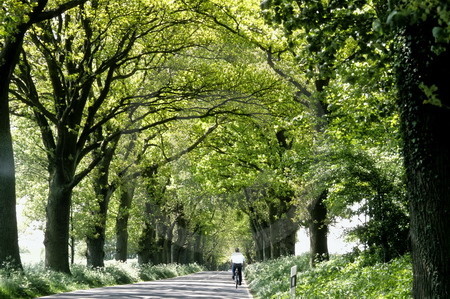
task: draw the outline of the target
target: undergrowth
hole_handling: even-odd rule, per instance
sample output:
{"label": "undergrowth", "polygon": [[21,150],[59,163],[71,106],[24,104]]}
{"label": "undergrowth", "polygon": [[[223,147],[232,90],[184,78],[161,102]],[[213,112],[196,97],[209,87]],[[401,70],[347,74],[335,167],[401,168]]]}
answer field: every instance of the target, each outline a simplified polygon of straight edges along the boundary
{"label": "undergrowth", "polygon": [[177,264],[147,265],[140,266],[135,263],[130,263],[108,262],[104,268],[91,268],[80,265],[73,265],[71,268],[71,275],[45,269],[43,264],[26,265],[23,271],[16,271],[6,268],[0,269],[0,299],[21,299],[34,298],[51,294],[98,287],[133,283],[144,281],[155,280],[180,276],[205,270],[197,264],[181,265]]}
{"label": "undergrowth", "polygon": [[405,256],[394,260],[388,263],[368,263],[365,257],[353,258],[349,256],[334,256],[330,261],[321,263],[314,269],[309,268],[308,254],[296,257],[286,257],[267,262],[252,264],[247,267],[245,273],[247,279],[250,283],[250,287],[256,298],[290,298],[290,270],[292,266],[297,265],[297,273],[296,298],[318,299],[329,298],[387,298],[411,298],[412,278],[412,269],[410,256]]}

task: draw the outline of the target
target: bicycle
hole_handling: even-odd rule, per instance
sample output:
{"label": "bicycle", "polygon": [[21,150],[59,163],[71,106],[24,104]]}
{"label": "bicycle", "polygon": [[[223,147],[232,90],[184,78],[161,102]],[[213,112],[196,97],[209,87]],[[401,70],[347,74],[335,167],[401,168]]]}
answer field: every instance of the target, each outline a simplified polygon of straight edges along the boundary
{"label": "bicycle", "polygon": [[234,272],[235,281],[236,289],[237,289],[239,284],[240,284],[239,268],[240,267],[235,267],[235,274]]}

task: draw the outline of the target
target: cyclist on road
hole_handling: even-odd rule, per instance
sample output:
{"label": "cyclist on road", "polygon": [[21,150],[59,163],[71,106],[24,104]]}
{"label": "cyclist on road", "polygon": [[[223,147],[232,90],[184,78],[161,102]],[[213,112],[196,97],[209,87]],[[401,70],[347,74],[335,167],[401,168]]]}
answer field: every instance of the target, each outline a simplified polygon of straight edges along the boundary
{"label": "cyclist on road", "polygon": [[232,275],[232,279],[234,280],[235,271],[236,267],[238,269],[239,277],[239,284],[241,284],[242,280],[242,268],[244,264],[245,260],[245,259],[244,255],[240,252],[239,248],[236,248],[234,253],[231,255]]}

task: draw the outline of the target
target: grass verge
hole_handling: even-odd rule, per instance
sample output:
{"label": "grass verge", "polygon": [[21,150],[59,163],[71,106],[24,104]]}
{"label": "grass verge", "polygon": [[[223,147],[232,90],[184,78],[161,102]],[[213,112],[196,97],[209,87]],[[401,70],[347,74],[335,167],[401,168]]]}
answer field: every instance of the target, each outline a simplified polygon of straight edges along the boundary
{"label": "grass verge", "polygon": [[176,264],[148,265],[141,266],[136,263],[130,263],[108,262],[104,268],[95,269],[80,265],[73,265],[71,269],[71,275],[61,273],[45,269],[43,264],[26,265],[23,272],[16,271],[6,268],[0,270],[0,299],[23,299],[34,298],[52,294],[90,288],[133,283],[144,281],[155,280],[180,276],[205,270],[197,264],[182,265]]}
{"label": "grass verge", "polygon": [[412,298],[411,292],[412,284],[412,272],[411,259],[409,255],[393,260],[388,263],[368,263],[364,257],[334,256],[330,261],[321,263],[314,269],[310,269],[307,255],[295,257],[286,257],[267,262],[249,265],[246,269],[245,274],[255,298],[290,298],[290,268],[296,264],[298,268],[296,292],[296,298],[320,299],[329,298],[393,298],[397,299]]}

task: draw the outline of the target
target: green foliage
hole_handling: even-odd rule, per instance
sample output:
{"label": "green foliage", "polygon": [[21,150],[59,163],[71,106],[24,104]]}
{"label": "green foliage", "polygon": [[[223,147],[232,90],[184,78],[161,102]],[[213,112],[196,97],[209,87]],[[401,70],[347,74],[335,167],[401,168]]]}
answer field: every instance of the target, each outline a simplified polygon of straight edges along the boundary
{"label": "green foliage", "polygon": [[390,263],[378,263],[372,266],[364,266],[364,260],[357,260],[351,263],[343,257],[334,259],[327,263],[322,264],[316,269],[300,274],[298,281],[299,285],[296,292],[301,298],[334,298],[343,296],[357,298],[411,298],[412,273],[410,257],[407,256],[394,260]]}
{"label": "green foliage", "polygon": [[300,256],[290,257],[284,257],[273,260],[270,260],[266,262],[256,263],[248,265],[245,269],[245,277],[250,282],[249,286],[254,294],[261,298],[270,298],[275,294],[287,293],[289,291],[290,275],[290,271],[291,267],[297,265],[297,272],[307,271],[309,268],[309,256],[305,254]]}
{"label": "green foliage", "polygon": [[367,257],[363,255],[354,259],[350,256],[335,256],[328,262],[321,263],[314,269],[309,268],[307,255],[297,257],[284,258],[264,263],[253,264],[248,266],[245,273],[253,292],[260,298],[289,298],[290,290],[289,280],[290,268],[296,264],[298,268],[296,294],[297,298],[306,298],[310,299],[319,298],[411,298],[412,276],[411,257],[407,255],[396,259],[389,263],[367,263]]}
{"label": "green foliage", "polygon": [[[303,205],[325,185],[330,188],[327,204],[330,217],[350,217],[349,206],[380,194],[386,197],[385,201],[404,214],[397,196],[401,166],[397,165],[398,115],[393,108],[396,90],[392,87],[391,75],[381,64],[388,44],[371,40],[369,29],[376,14],[367,1],[313,1],[269,0],[263,2],[263,13],[274,23],[281,23],[291,36],[283,38],[279,30],[268,28],[251,1],[227,2],[213,0],[169,2],[131,0],[127,2],[115,1],[88,2],[85,6],[67,14],[67,25],[53,20],[33,29],[34,37],[42,39],[42,44],[27,43],[17,76],[34,83],[43,103],[34,109],[54,113],[63,103],[56,104],[59,98],[48,95],[51,88],[50,68],[43,63],[44,53],[54,53],[61,74],[66,86],[85,81],[92,85],[87,107],[98,110],[98,115],[69,128],[74,131],[90,132],[89,123],[106,124],[107,130],[139,130],[143,127],[150,128],[135,141],[127,135],[121,139],[110,173],[112,185],[125,170],[131,174],[181,151],[209,126],[210,119],[191,121],[205,112],[222,116],[215,120],[221,125],[199,149],[184,160],[158,169],[158,193],[154,190],[157,219],[155,225],[171,225],[181,214],[187,223],[184,229],[212,239],[203,243],[203,250],[220,256],[236,235],[247,241],[249,234],[247,217],[236,216],[242,228],[237,235],[229,209],[239,205],[239,210],[249,214],[249,209],[261,222],[283,218],[281,204],[296,190]],[[43,199],[48,188],[47,175],[41,172],[51,161],[36,163],[35,156],[54,155],[52,151],[37,153],[42,141],[36,138],[30,146],[30,134],[16,145],[19,175],[19,195],[26,194],[38,209],[32,209],[36,219],[44,219]],[[73,195],[73,236],[80,241],[92,230],[95,199],[89,183],[81,182]],[[135,254],[149,192],[140,186],[144,180],[138,180],[136,193],[130,213],[130,251]],[[115,268],[93,271],[75,268],[73,274],[90,286],[106,283],[111,280],[129,281],[125,271]],[[313,80],[331,79],[322,96],[326,120],[315,120],[314,108]],[[394,226],[377,220],[371,215],[376,225],[360,231],[359,238],[369,244],[371,237],[380,235],[380,226],[398,241]],[[171,277],[177,270],[165,265],[160,269],[147,266],[139,272],[139,278]],[[112,195],[107,230],[109,245],[115,236],[112,223],[118,211],[118,196]],[[335,157],[344,146],[373,154],[368,164],[358,156]],[[326,135],[315,137],[313,128],[316,121],[327,121]],[[83,152],[82,161],[77,170],[88,169],[92,156]],[[32,116],[31,110],[16,103],[14,110]],[[87,139],[95,147],[102,143],[93,135]],[[114,81],[107,81],[108,61],[112,70]],[[30,63],[31,77],[27,77],[26,57]],[[302,85],[297,92],[287,81]],[[243,189],[252,191],[246,203]],[[427,89],[432,101],[435,92],[431,86]],[[443,32],[437,28],[433,32],[437,39]],[[37,131],[31,124],[23,123],[23,127]],[[14,95],[20,94],[20,86],[13,87]],[[285,140],[278,139],[278,133],[285,133]],[[277,66],[269,68],[268,59]],[[173,117],[179,120],[164,123]],[[18,129],[15,135],[25,134]],[[441,13],[441,20],[449,18]],[[286,50],[288,38],[290,50]]]}
{"label": "green foliage", "polygon": [[0,43],[3,38],[15,33],[17,29],[17,27],[29,20],[29,14],[33,8],[35,1],[30,1],[33,3],[26,3],[29,1],[7,0],[2,1],[2,8],[0,11]]}
{"label": "green foliage", "polygon": [[[438,0],[426,0],[424,1],[396,1],[396,4],[389,13],[386,23],[393,27],[402,27],[409,24],[421,23],[426,20],[436,20],[437,26],[433,27],[429,34],[432,34],[436,43],[450,43],[450,8],[447,2]],[[436,49],[436,45],[432,45],[432,49]]]}
{"label": "green foliage", "polygon": [[202,267],[196,264],[182,265],[175,264],[139,266],[133,263],[126,264],[114,262],[110,262],[105,268],[95,269],[75,264],[72,268],[72,275],[66,274],[45,269],[43,263],[25,267],[24,272],[16,271],[6,268],[0,269],[0,298],[34,298],[46,295],[82,289],[120,284],[135,283],[144,280],[154,280],[185,275],[196,272],[203,271]]}
{"label": "green foliage", "polygon": [[142,265],[140,268],[139,275],[142,280],[147,281],[169,278],[185,275],[203,270],[202,267],[197,264],[193,263],[193,264],[184,265],[176,264],[171,264],[149,265]]}
{"label": "green foliage", "polygon": [[1,298],[34,298],[38,296],[67,291],[78,289],[87,288],[87,284],[78,282],[66,274],[46,270],[43,264],[35,264],[37,265],[25,267],[24,272],[13,272],[6,270],[0,272],[0,294],[5,296]]}

